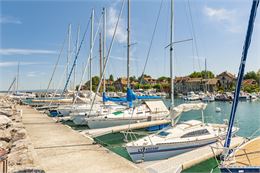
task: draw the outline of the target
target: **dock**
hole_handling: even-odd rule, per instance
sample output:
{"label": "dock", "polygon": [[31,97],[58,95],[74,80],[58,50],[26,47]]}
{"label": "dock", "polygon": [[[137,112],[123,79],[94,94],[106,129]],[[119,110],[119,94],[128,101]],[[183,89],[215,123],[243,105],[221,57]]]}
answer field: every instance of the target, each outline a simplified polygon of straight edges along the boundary
{"label": "dock", "polygon": [[[150,126],[169,123],[169,120],[161,120],[114,127],[84,131],[80,133],[63,124],[57,122],[53,119],[45,114],[39,112],[31,107],[23,105],[24,106],[17,106],[18,110],[21,110],[22,120],[28,135],[34,147],[38,164],[48,173],[57,173],[61,172],[68,173],[82,173],[86,172],[97,173],[101,172],[112,173],[142,173],[146,172],[151,173],[179,173],[184,170],[209,159],[217,155],[221,154],[224,141],[197,149],[171,158],[164,160],[144,162],[142,163],[136,164],[116,154],[93,141],[92,137],[103,135],[105,134],[118,132],[126,130],[130,127],[132,129],[144,128]],[[231,149],[241,144],[245,139],[241,137],[234,137],[231,144]]]}
{"label": "dock", "polygon": [[37,156],[37,160],[42,168],[48,173],[90,173],[88,172],[95,173],[105,172],[108,173],[141,173],[145,172],[142,168],[112,152],[98,144],[94,144],[92,139],[83,135],[64,125],[56,122],[45,114],[39,112],[28,106],[16,106],[22,113],[22,121],[25,126],[28,135],[34,147]]}
{"label": "dock", "polygon": [[[191,151],[165,160],[155,161],[151,161],[145,162],[138,164],[138,166],[146,171],[146,172],[151,173],[182,173],[180,172],[202,162],[214,157],[216,155],[220,155],[223,151],[223,149],[224,141],[223,141],[216,143],[209,146],[202,147]],[[241,137],[234,137],[232,140],[230,148],[234,148],[238,146],[242,143],[243,143],[245,139]]]}
{"label": "dock", "polygon": [[153,121],[144,122],[131,124],[125,125],[123,125],[111,127],[97,129],[93,129],[81,131],[82,134],[87,135],[92,137],[92,138],[104,135],[112,133],[115,133],[123,131],[127,131],[129,129],[133,130],[138,129],[154,126],[165,124],[168,124],[172,121],[168,120],[155,120]]}

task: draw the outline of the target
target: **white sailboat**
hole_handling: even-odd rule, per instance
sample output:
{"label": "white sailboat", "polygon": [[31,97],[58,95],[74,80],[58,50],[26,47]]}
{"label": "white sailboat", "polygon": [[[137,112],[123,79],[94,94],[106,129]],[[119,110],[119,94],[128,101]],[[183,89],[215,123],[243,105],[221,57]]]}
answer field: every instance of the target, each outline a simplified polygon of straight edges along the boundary
{"label": "white sailboat", "polygon": [[[185,122],[180,123],[173,126],[160,131],[158,133],[147,136],[135,141],[127,143],[125,147],[129,155],[134,162],[147,161],[166,159],[191,150],[207,145],[214,143],[220,140],[225,138],[227,129],[227,125],[222,125],[205,123],[202,121],[194,120],[190,120]],[[202,111],[206,108],[206,104],[200,103],[195,104],[183,104],[173,108],[171,113],[173,118],[177,118],[182,112],[186,112],[192,110],[202,110]],[[237,132],[238,128],[233,127],[233,133]]]}
{"label": "white sailboat", "polygon": [[[91,128],[101,128],[115,126],[119,125],[135,123],[147,121],[162,119],[166,118],[169,114],[169,111],[163,102],[163,101],[159,100],[153,101],[146,101],[142,103],[139,105],[134,106],[134,109],[132,106],[132,101],[133,101],[132,97],[136,97],[136,96],[132,91],[130,88],[130,74],[129,76],[130,68],[130,14],[130,0],[128,0],[128,27],[127,32],[128,30],[127,39],[127,90],[130,94],[129,93],[126,100],[129,104],[129,107],[124,109],[124,110],[119,111],[115,111],[116,106],[114,109],[113,107],[111,112],[105,115],[100,115],[88,117],[88,116],[82,117],[80,121],[78,116],[77,120],[73,120],[74,123],[78,123],[80,122],[86,124]],[[105,68],[104,66],[103,73],[104,73]],[[99,88],[100,87],[98,87],[97,92]]]}

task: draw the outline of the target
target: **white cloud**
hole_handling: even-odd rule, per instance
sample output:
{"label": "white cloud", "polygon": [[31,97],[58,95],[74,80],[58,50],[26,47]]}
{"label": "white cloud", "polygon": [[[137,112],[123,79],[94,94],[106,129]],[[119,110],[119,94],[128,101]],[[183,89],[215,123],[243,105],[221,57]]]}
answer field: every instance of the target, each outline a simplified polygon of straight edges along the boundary
{"label": "white cloud", "polygon": [[[126,57],[112,56],[109,57],[112,59],[121,61],[125,61],[128,59]],[[136,58],[131,57],[130,60],[131,61],[140,61]]]}
{"label": "white cloud", "polygon": [[[108,13],[107,17],[108,21],[107,22],[107,32],[108,36],[112,37],[114,32],[115,27],[117,22],[119,13],[115,8],[113,5],[112,7],[108,8]],[[124,26],[125,20],[121,17],[119,20],[119,22],[116,33],[116,40],[120,43],[125,43],[127,39],[127,34],[126,30]]]}
{"label": "white cloud", "polygon": [[56,54],[57,52],[52,50],[48,50],[34,49],[24,49],[8,48],[0,48],[0,55],[25,55],[40,54]]}
{"label": "white cloud", "polygon": [[[6,67],[17,66],[18,64],[18,62],[12,61],[7,61],[3,62],[0,62],[0,67]],[[20,62],[20,65],[39,65],[46,64],[48,63],[42,62]]]}
{"label": "white cloud", "polygon": [[205,6],[203,10],[204,14],[208,17],[214,22],[216,22],[219,24],[225,25],[224,26],[225,30],[226,30],[233,33],[240,33],[242,30],[241,25],[238,24],[238,20],[237,17],[238,15],[236,10],[230,10],[223,8],[214,8],[206,6]]}
{"label": "white cloud", "polygon": [[0,24],[22,24],[21,20],[18,19],[14,17],[10,16],[0,16]]}
{"label": "white cloud", "polygon": [[204,13],[209,17],[215,19],[219,21],[225,21],[232,22],[235,18],[235,14],[237,13],[233,10],[229,10],[222,8],[216,9],[218,8],[213,8],[205,6],[204,9]]}
{"label": "white cloud", "polygon": [[36,71],[32,71],[28,72],[26,76],[29,77],[36,77],[45,75],[47,73]]}

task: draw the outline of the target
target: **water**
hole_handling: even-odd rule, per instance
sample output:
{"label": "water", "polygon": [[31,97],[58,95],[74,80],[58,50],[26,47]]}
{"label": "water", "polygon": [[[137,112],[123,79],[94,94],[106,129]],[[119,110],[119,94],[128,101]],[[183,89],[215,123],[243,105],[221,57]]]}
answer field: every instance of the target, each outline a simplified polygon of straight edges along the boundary
{"label": "water", "polygon": [[[236,116],[236,124],[240,129],[238,135],[245,137],[249,137],[256,131],[260,128],[260,101],[253,102],[239,102],[238,108]],[[232,104],[228,102],[210,102],[207,107],[204,111],[204,116],[205,122],[210,123],[224,123],[224,119],[229,119]],[[106,135],[96,138],[96,141],[100,143],[112,151],[124,157],[130,161],[130,158],[127,153],[123,146],[125,144],[124,139],[124,135],[119,133],[115,133],[117,134],[112,134]],[[192,172],[193,173],[198,172],[202,173],[203,172],[207,173],[211,171],[212,168],[215,168],[213,172],[215,173],[219,173],[219,169],[217,167],[217,163],[215,159],[210,159],[202,163],[186,170],[182,173],[188,173]],[[184,121],[192,119],[202,120],[201,111],[191,111],[182,114],[180,121]],[[184,102],[180,99],[176,99],[175,102],[176,106]],[[215,112],[217,106],[221,108],[221,112]],[[260,130],[254,135],[256,136],[260,136]],[[144,135],[137,135],[138,139]],[[136,132],[145,132],[143,130],[139,130]],[[165,103],[169,105],[169,101]]]}

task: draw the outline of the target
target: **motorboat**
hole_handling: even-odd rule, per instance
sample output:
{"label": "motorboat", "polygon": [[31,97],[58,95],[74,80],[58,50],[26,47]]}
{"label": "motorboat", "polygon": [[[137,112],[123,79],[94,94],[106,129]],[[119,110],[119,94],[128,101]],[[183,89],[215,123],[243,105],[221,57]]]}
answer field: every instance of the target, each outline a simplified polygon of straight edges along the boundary
{"label": "motorboat", "polygon": [[[166,159],[195,149],[201,147],[214,143],[220,140],[225,138],[227,129],[227,125],[219,125],[215,124],[203,123],[203,121],[193,120],[188,121],[176,124],[162,130],[155,134],[150,135],[131,142],[127,143],[125,147],[129,155],[134,162],[147,161]],[[171,110],[171,114],[172,118],[178,117],[182,112],[186,112],[192,110],[202,110],[202,111],[206,108],[206,104],[202,103],[196,104],[183,104],[176,107]],[[238,128],[233,128],[234,133],[238,131]]]}

